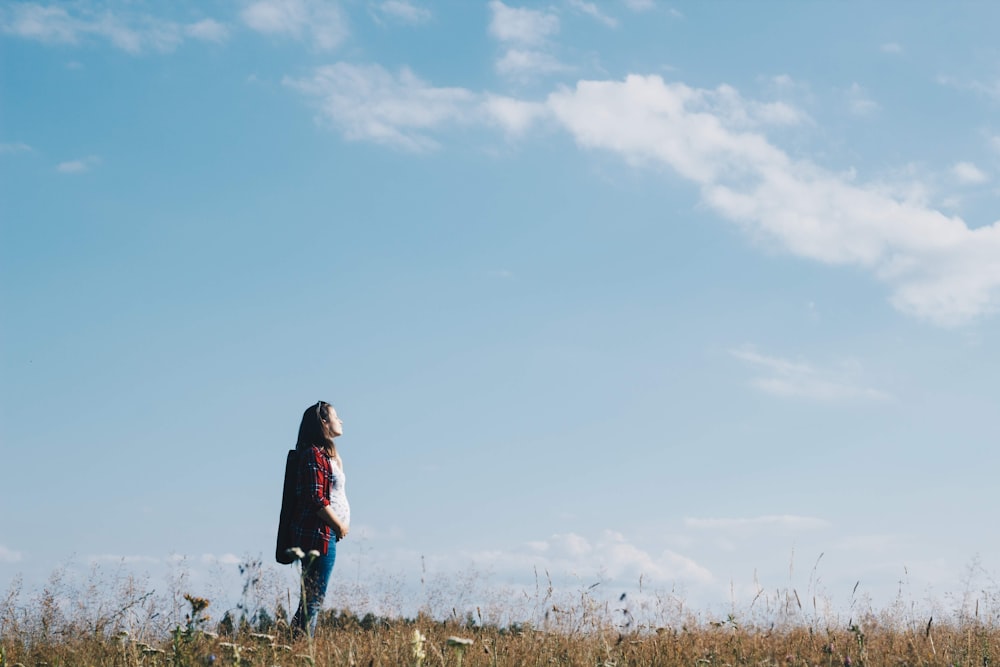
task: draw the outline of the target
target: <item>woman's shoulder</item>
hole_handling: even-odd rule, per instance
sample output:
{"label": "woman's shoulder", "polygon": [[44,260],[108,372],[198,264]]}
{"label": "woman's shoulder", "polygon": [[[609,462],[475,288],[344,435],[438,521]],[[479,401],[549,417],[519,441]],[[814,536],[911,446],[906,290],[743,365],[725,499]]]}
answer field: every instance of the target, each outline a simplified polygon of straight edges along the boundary
{"label": "woman's shoulder", "polygon": [[320,465],[327,468],[330,464],[330,457],[323,448],[314,445],[299,451],[299,459],[307,465]]}

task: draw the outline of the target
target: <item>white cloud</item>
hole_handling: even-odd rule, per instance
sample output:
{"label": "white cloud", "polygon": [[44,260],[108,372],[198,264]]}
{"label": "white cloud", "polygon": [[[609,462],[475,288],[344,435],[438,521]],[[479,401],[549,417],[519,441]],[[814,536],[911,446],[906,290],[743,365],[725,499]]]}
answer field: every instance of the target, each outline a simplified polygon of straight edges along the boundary
{"label": "white cloud", "polygon": [[756,517],[744,518],[684,518],[684,525],[691,528],[730,531],[755,532],[772,529],[787,530],[817,530],[829,527],[830,523],[824,519],[813,517],[793,515],[765,515]]}
{"label": "white cloud", "polygon": [[341,43],[348,33],[346,20],[337,4],[315,0],[258,0],[245,8],[240,15],[243,21],[252,29],[262,33],[290,37],[297,40],[309,39],[316,48],[323,50],[333,49]]}
{"label": "white cloud", "polygon": [[418,151],[436,148],[437,144],[427,133],[445,124],[451,125],[471,122],[479,100],[476,95],[463,88],[436,88],[422,81],[405,67],[396,76],[377,65],[356,65],[338,63],[316,69],[310,79],[285,79],[284,84],[318,101],[322,118],[341,130],[346,138],[353,140],[369,140],[405,149]]}
{"label": "white cloud", "polygon": [[490,34],[501,43],[506,45],[506,49],[495,65],[496,71],[503,76],[516,79],[527,79],[568,70],[552,53],[549,37],[559,32],[559,19],[554,13],[524,8],[512,8],[497,0],[492,0],[489,5],[492,12],[492,17],[489,28]]}
{"label": "white cloud", "polygon": [[0,545],[0,562],[11,563],[22,561],[22,554],[3,545]]}
{"label": "white cloud", "polygon": [[100,158],[96,156],[89,156],[84,158],[62,162],[57,165],[56,170],[61,173],[70,174],[84,173],[100,163]]}
{"label": "white cloud", "polygon": [[887,43],[883,43],[880,48],[882,52],[893,54],[898,54],[902,53],[903,49],[899,43],[893,42],[889,42]]}
{"label": "white cloud", "polygon": [[886,400],[891,397],[883,391],[859,385],[852,380],[859,372],[857,368],[849,366],[838,370],[818,369],[808,364],[760,354],[749,345],[729,351],[733,356],[759,370],[763,374],[753,379],[752,385],[759,390],[776,396],[824,401],[863,400]]}
{"label": "white cloud", "polygon": [[590,16],[609,27],[617,27],[617,20],[612,17],[608,16],[602,12],[595,3],[582,0],[568,0],[569,6],[580,12]]}
{"label": "white cloud", "polygon": [[951,170],[953,175],[960,183],[968,185],[982,184],[989,180],[988,175],[981,170],[975,165],[969,162],[960,162],[953,165]]}
{"label": "white cloud", "polygon": [[182,42],[185,36],[216,41],[225,39],[225,27],[210,19],[187,25],[155,18],[151,16],[116,13],[110,10],[98,12],[83,5],[53,6],[43,6],[36,3],[23,3],[10,6],[0,16],[2,32],[50,44],[78,44],[88,37],[103,38],[117,48],[135,54],[151,50],[162,52],[172,51]]}
{"label": "white cloud", "polygon": [[542,44],[551,36],[559,31],[559,20],[556,15],[548,12],[523,8],[512,8],[497,0],[492,0],[489,4],[492,14],[489,31],[496,39],[502,42],[533,46]]}
{"label": "white cloud", "polygon": [[504,76],[516,78],[557,73],[569,69],[548,53],[535,50],[509,49],[496,63],[496,71]]}
{"label": "white cloud", "polygon": [[417,6],[407,0],[389,0],[378,4],[378,10],[383,14],[389,16],[401,21],[414,24],[424,22],[431,18],[431,11],[425,8]]}
{"label": "white cloud", "polygon": [[899,200],[875,186],[859,185],[854,177],[829,172],[806,160],[795,160],[758,133],[738,126],[742,118],[732,112],[732,96],[723,96],[725,104],[717,109],[719,95],[679,83],[667,84],[658,76],[631,75],[623,81],[580,81],[574,89],[564,88],[550,95],[547,103],[554,116],[584,148],[608,150],[635,164],[664,163],[700,187],[703,201],[718,213],[742,225],[748,232],[777,242],[792,254],[825,263],[861,266],[891,287],[891,301],[899,310],[947,326],[963,324],[996,309],[1000,286],[1000,222],[971,230],[963,221],[913,201]]}
{"label": "white cloud", "polygon": [[33,150],[31,146],[22,142],[15,142],[13,143],[0,143],[0,154],[14,154],[26,152],[30,152]]}
{"label": "white cloud", "polygon": [[191,24],[185,27],[185,33],[192,38],[219,43],[226,41],[229,36],[229,29],[223,24],[212,19],[204,19],[204,20]]}

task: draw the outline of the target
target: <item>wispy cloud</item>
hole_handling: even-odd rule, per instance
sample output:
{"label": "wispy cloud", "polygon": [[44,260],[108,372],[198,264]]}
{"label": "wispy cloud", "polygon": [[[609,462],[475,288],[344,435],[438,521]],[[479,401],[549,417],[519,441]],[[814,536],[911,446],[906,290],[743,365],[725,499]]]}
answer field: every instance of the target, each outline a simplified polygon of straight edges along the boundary
{"label": "wispy cloud", "polygon": [[148,15],[118,12],[107,9],[99,11],[86,5],[74,4],[45,6],[37,3],[17,3],[0,10],[0,29],[5,33],[50,44],[78,44],[89,38],[104,39],[117,48],[133,54],[149,51],[168,52],[174,50],[186,37],[201,40],[222,41],[229,35],[222,24],[210,19],[188,24],[164,20]]}
{"label": "wispy cloud", "polygon": [[157,557],[145,555],[104,554],[94,554],[87,557],[87,559],[90,563],[113,562],[132,564],[144,564],[151,565],[163,563],[163,559]]}
{"label": "wispy cloud", "polygon": [[445,124],[458,124],[468,122],[479,101],[478,96],[463,88],[440,88],[429,85],[404,68],[394,75],[378,65],[357,65],[338,63],[316,69],[311,77],[306,79],[285,78],[285,85],[315,100],[320,110],[320,118],[338,128],[346,138],[354,140],[369,140],[409,150],[420,151],[434,149],[438,144],[428,133]]}
{"label": "wispy cloud", "polygon": [[584,578],[611,578],[624,581],[637,581],[641,575],[645,581],[660,584],[684,581],[708,583],[714,580],[709,569],[692,559],[671,550],[652,552],[637,545],[618,532],[606,531],[598,537],[589,539],[574,533],[555,534],[544,540],[530,542],[509,551],[494,551],[469,554],[479,564],[519,571],[543,570],[554,573],[571,573]]}
{"label": "wispy cloud", "polygon": [[329,50],[337,47],[346,38],[348,31],[346,18],[337,4],[318,0],[258,0],[245,8],[241,13],[241,18],[248,27],[260,33],[281,36],[299,40],[308,40],[319,50]]}
{"label": "wispy cloud", "polygon": [[609,27],[616,27],[618,23],[616,19],[603,13],[595,3],[582,0],[568,0],[569,6],[579,12],[588,15]]}
{"label": "wispy cloud", "polygon": [[56,170],[61,173],[68,174],[77,174],[87,172],[100,163],[100,158],[96,156],[88,156],[88,157],[61,162],[56,166]]}
{"label": "wispy cloud", "polygon": [[0,545],[0,562],[11,563],[22,561],[22,554],[3,545]]}
{"label": "wispy cloud", "polygon": [[558,32],[560,25],[558,17],[552,13],[545,11],[523,8],[511,8],[499,0],[491,0],[489,7],[492,13],[489,29],[490,34],[499,41],[533,46],[542,44],[551,36]]}
{"label": "wispy cloud", "polygon": [[858,116],[866,116],[875,112],[879,109],[879,105],[869,97],[865,89],[855,82],[848,89],[846,94],[847,98],[848,107],[851,113]]}
{"label": "wispy cloud", "polygon": [[432,15],[429,9],[416,5],[408,0],[388,0],[377,5],[378,12],[383,15],[405,23],[416,24],[428,21]]}
{"label": "wispy cloud", "polygon": [[187,25],[184,29],[187,35],[203,41],[209,41],[219,43],[225,42],[229,37],[229,28],[224,24],[212,19],[205,19],[198,22]]}
{"label": "wispy cloud", "polygon": [[985,183],[989,180],[989,176],[974,164],[970,162],[960,162],[953,165],[951,170],[953,175],[960,183],[968,185],[973,185]]}
{"label": "wispy cloud", "polygon": [[507,50],[497,61],[495,66],[498,73],[507,77],[516,78],[522,76],[547,75],[569,70],[568,68],[549,53],[537,50],[529,50],[512,48]]}
{"label": "wispy cloud", "polygon": [[0,143],[0,154],[15,154],[33,151],[32,147],[25,143],[19,142],[15,142],[13,143]]}
{"label": "wispy cloud", "polygon": [[654,9],[656,5],[655,0],[623,0],[623,4],[630,10],[636,12],[645,12]]}
{"label": "wispy cloud", "polygon": [[499,0],[493,0],[488,4],[492,14],[489,29],[490,35],[504,46],[506,50],[496,63],[496,70],[502,75],[513,78],[529,77],[549,74],[566,69],[552,53],[549,39],[559,31],[560,23],[557,15],[548,11],[510,7]]}
{"label": "wispy cloud", "polygon": [[549,112],[543,104],[529,102],[509,97],[487,94],[481,106],[490,123],[501,126],[508,134],[517,136],[521,135]]}
{"label": "wispy cloud", "polygon": [[1000,101],[1000,77],[991,81],[984,81],[977,79],[970,79],[946,75],[941,75],[936,78],[936,82],[940,85],[946,86],[958,90],[971,92],[988,98],[995,101]]}
{"label": "wispy cloud", "polygon": [[857,384],[853,380],[858,371],[857,367],[845,369],[819,369],[809,364],[761,354],[749,345],[729,351],[734,356],[762,373],[754,378],[750,384],[759,390],[779,397],[798,398],[822,401],[866,400],[886,400],[891,397],[885,392]]}
{"label": "wispy cloud", "polygon": [[885,53],[894,54],[899,54],[903,52],[903,49],[901,45],[895,42],[888,42],[884,43],[880,46],[880,50]]}
{"label": "wispy cloud", "polygon": [[827,528],[831,524],[826,520],[814,517],[794,515],[766,515],[757,517],[741,518],[687,518],[683,520],[684,525],[690,528],[729,531],[754,531],[774,529],[807,530],[815,530]]}
{"label": "wispy cloud", "polygon": [[224,554],[201,554],[200,561],[205,564],[239,565],[244,560],[232,553],[226,553]]}

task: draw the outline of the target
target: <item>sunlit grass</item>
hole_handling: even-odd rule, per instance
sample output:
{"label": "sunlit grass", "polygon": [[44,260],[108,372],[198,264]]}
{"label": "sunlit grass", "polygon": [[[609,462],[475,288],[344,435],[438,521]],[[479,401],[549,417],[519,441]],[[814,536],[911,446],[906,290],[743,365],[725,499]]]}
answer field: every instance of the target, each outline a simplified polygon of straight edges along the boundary
{"label": "sunlit grass", "polygon": [[[428,612],[447,607],[448,600],[437,600],[415,616],[357,614],[347,609],[323,610],[314,642],[289,630],[288,591],[274,595],[271,603],[259,602],[268,595],[244,588],[244,600],[258,601],[218,612],[210,600],[193,592],[174,589],[159,595],[128,576],[70,587],[58,571],[41,591],[26,596],[16,580],[0,602],[0,666],[79,665],[151,666],[396,665],[416,666],[583,665],[622,667],[629,665],[845,665],[953,665],[989,667],[1000,657],[1000,629],[992,596],[966,604],[943,620],[920,614],[903,599],[884,611],[867,610],[845,619],[819,612],[815,599],[807,613],[796,590],[778,591],[719,618],[693,612],[674,594],[647,594],[639,603],[622,594],[611,602],[597,598],[589,588],[558,596],[550,585],[538,587],[533,600],[494,594],[488,606],[454,607],[443,617]],[[240,566],[250,589],[258,584],[259,561]]]}

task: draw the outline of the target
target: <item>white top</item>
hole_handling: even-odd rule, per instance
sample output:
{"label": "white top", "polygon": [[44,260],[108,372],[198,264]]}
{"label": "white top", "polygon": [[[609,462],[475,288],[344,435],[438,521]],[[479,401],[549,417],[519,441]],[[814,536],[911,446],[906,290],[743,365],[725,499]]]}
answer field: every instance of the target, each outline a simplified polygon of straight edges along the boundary
{"label": "white top", "polygon": [[350,524],[350,507],[346,493],[346,477],[342,468],[337,459],[331,459],[331,479],[329,499],[331,509],[340,521],[348,528]]}

